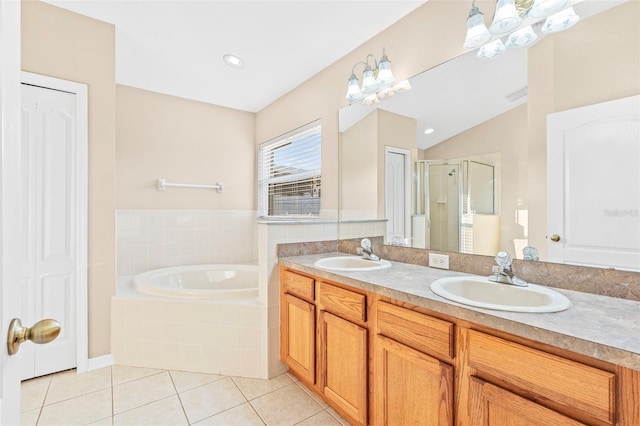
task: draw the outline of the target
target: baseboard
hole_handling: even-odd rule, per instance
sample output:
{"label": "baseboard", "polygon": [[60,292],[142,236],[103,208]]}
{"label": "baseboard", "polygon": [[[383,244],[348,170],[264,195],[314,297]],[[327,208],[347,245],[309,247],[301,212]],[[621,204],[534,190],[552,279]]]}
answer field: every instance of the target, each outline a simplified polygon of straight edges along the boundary
{"label": "baseboard", "polygon": [[87,367],[87,371],[91,371],[107,367],[114,366],[114,361],[113,356],[110,354],[97,357],[88,359]]}

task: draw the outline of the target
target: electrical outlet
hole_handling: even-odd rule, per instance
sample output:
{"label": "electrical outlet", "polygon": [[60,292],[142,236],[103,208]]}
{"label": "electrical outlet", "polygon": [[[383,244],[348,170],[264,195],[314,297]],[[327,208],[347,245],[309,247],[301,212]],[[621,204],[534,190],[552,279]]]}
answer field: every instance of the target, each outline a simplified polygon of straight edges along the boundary
{"label": "electrical outlet", "polygon": [[431,267],[443,269],[449,269],[449,256],[447,255],[441,254],[429,253],[429,267]]}

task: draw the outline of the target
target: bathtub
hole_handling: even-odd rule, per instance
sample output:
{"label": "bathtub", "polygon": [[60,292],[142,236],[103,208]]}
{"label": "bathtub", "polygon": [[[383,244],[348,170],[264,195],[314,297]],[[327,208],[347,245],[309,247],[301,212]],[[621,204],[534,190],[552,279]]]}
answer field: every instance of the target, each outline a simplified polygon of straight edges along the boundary
{"label": "bathtub", "polygon": [[263,362],[263,344],[266,340],[267,328],[266,311],[258,300],[258,269],[257,265],[235,264],[213,264],[176,267],[153,270],[123,279],[111,303],[112,353],[115,364],[147,368],[165,369],[253,378],[265,378]]}
{"label": "bathtub", "polygon": [[244,299],[258,297],[258,265],[234,264],[209,264],[174,267],[154,270],[136,275],[133,279],[133,286],[138,292],[150,295],[166,297],[204,299]]}

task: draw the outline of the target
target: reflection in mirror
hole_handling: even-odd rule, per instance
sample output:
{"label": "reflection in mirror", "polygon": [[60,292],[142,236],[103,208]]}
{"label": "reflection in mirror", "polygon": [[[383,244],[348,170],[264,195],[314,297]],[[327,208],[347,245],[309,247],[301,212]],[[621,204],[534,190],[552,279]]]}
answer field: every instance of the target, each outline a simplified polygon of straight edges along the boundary
{"label": "reflection in mirror", "polygon": [[[355,104],[340,110],[340,237],[380,236],[386,243],[455,252],[492,255],[502,250],[522,259],[524,246],[534,246],[540,251],[540,259],[557,262],[582,263],[561,255],[550,258],[547,235],[563,234],[559,244],[567,244],[569,231],[547,230],[548,212],[564,206],[547,200],[547,117],[559,112],[640,94],[640,30],[638,26],[639,6],[637,1],[598,1],[572,2],[581,19],[578,24],[563,33],[543,35],[529,48],[508,49],[505,54],[492,60],[478,59],[475,50],[409,79],[412,89],[372,106]],[[626,197],[627,224],[623,233],[640,232],[637,199]],[[623,180],[629,184],[640,181],[640,161],[631,149],[632,167],[625,167]],[[616,165],[601,161],[594,170],[605,175]],[[604,226],[603,219],[593,213],[593,227]],[[552,188],[563,183],[550,180]],[[640,247],[625,247],[640,253]]]}

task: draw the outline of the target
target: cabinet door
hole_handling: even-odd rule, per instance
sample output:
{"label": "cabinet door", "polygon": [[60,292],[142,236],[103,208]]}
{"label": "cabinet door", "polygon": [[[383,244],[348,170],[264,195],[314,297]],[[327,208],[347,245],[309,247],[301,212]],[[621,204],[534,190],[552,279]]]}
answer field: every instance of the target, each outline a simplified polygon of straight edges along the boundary
{"label": "cabinet door", "polygon": [[436,359],[383,336],[378,335],[375,339],[374,370],[374,404],[373,409],[374,425],[418,425],[441,426],[453,424],[453,367]]}
{"label": "cabinet door", "polygon": [[281,358],[289,367],[301,380],[305,380],[310,384],[315,384],[315,306],[289,294],[285,294],[282,300],[284,305],[281,308]]}
{"label": "cabinet door", "polygon": [[367,329],[324,311],[321,311],[319,317],[319,348],[321,383],[325,397],[339,407],[347,417],[359,424],[367,424]]}
{"label": "cabinet door", "polygon": [[477,425],[494,426],[578,426],[584,424],[512,393],[476,378],[471,377],[470,399],[471,411],[475,417],[472,424]]}

